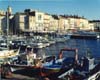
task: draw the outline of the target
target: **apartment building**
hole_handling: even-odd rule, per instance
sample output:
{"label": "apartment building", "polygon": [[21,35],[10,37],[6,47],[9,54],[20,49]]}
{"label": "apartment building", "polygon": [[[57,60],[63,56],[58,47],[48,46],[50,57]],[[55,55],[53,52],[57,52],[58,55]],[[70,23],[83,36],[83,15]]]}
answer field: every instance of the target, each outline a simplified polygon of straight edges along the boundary
{"label": "apartment building", "polygon": [[44,24],[43,26],[44,22],[44,13],[36,10],[27,9],[26,8],[24,12],[26,13],[27,17],[25,20],[27,21],[24,23],[27,23],[28,29],[33,31],[37,31],[40,32],[44,30]]}
{"label": "apartment building", "polygon": [[[11,31],[15,34],[16,34],[27,31],[30,32],[30,31],[35,32],[41,32],[45,31],[48,32],[48,31],[52,32],[59,31],[63,33],[63,32],[67,32],[69,30],[73,30],[71,31],[76,30],[74,31],[81,30],[88,30],[99,29],[100,31],[100,22],[99,20],[95,21],[89,21],[85,18],[84,17],[80,17],[77,15],[53,15],[39,11],[40,10],[25,9],[24,12],[18,12],[13,15],[14,16],[10,15],[10,16],[8,15],[9,17],[10,29],[12,29]],[[7,15],[5,12],[1,11],[0,12],[0,31],[1,33],[3,30],[4,34],[7,30]],[[9,14],[12,14],[12,8],[10,7],[8,7],[7,10]]]}
{"label": "apartment building", "polygon": [[94,31],[95,30],[94,25],[93,23],[89,23],[90,29],[90,31]]}
{"label": "apartment building", "polygon": [[44,27],[44,31],[50,31],[50,28],[49,30],[50,26],[50,23],[51,15],[47,13],[44,13],[44,21],[43,25]]}
{"label": "apartment building", "polygon": [[69,23],[67,18],[63,16],[59,16],[59,23],[58,21],[59,25],[59,29],[61,33],[62,31],[62,33],[67,31],[69,28]]}
{"label": "apartment building", "polygon": [[44,31],[44,24],[43,26],[44,22],[44,13],[42,12],[36,11],[35,16],[35,18],[36,30],[40,32]]}
{"label": "apartment building", "polygon": [[100,31],[100,20],[92,20],[88,22],[93,25],[94,25],[94,30],[96,31]]}
{"label": "apartment building", "polygon": [[14,22],[14,26],[13,26],[15,30],[16,35],[17,34],[22,33],[20,32],[25,30],[25,20],[26,14],[24,13],[16,13],[14,16],[14,20],[13,18]]}
{"label": "apartment building", "polygon": [[51,15],[50,20],[50,22],[49,31],[53,31],[53,32],[57,31],[59,27],[58,28],[59,24],[58,23],[59,19],[57,15]]}
{"label": "apartment building", "polygon": [[90,28],[88,20],[83,17],[79,17],[78,15],[69,15],[71,16],[67,15],[63,15],[63,17],[65,17],[68,21],[69,27],[67,29],[75,31],[76,30],[90,30]]}
{"label": "apartment building", "polygon": [[3,34],[3,29],[5,25],[4,22],[4,19],[6,23],[5,17],[6,13],[4,11],[0,10],[0,34]]}
{"label": "apartment building", "polygon": [[90,28],[88,20],[84,18],[80,18],[80,25],[79,26],[80,30],[90,30]]}

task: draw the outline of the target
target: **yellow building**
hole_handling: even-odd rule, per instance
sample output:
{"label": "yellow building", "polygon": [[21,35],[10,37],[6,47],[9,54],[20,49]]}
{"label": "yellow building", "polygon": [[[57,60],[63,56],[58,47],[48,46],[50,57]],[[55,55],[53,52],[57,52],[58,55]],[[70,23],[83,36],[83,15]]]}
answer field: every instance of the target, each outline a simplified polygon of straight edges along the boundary
{"label": "yellow building", "polygon": [[80,18],[80,22],[79,26],[80,30],[90,30],[90,27],[87,19],[83,18]]}
{"label": "yellow building", "polygon": [[82,17],[77,16],[73,15],[75,16],[70,15],[72,16],[64,15],[59,15],[61,16],[55,15],[51,15],[37,10],[25,9],[24,13],[16,13],[14,17],[15,19],[15,27],[18,31],[18,29],[25,31],[25,30],[28,31],[36,31],[38,32],[49,31],[53,32],[51,31],[59,31],[63,33],[63,32],[67,32],[69,30],[77,30],[75,31],[80,30],[90,30],[91,28],[89,23],[88,20]]}
{"label": "yellow building", "polygon": [[[5,21],[6,21],[5,18],[6,16],[5,16],[6,15],[4,11],[0,10],[0,34],[2,34],[3,33],[3,29],[6,24],[5,24],[6,23]],[[4,21],[5,20],[5,21]],[[4,22],[3,21],[4,21]],[[5,22],[5,23],[4,22]]]}
{"label": "yellow building", "polygon": [[76,19],[72,17],[68,17],[69,29],[72,30],[76,29]]}
{"label": "yellow building", "polygon": [[66,32],[69,28],[69,23],[67,18],[63,16],[59,16],[59,28],[60,32]]}
{"label": "yellow building", "polygon": [[46,13],[44,13],[44,22],[43,27],[44,25],[44,31],[50,31],[50,28],[49,30],[50,26],[51,15],[50,15]]}
{"label": "yellow building", "polygon": [[80,30],[89,30],[90,29],[89,25],[88,20],[82,17],[77,16],[73,15],[75,16],[67,16],[68,21],[69,25],[69,29],[72,30],[77,30],[75,31]]}
{"label": "yellow building", "polygon": [[58,30],[58,24],[59,26],[58,21],[59,19],[57,15],[51,15],[50,22],[49,31],[54,31],[54,32]]}

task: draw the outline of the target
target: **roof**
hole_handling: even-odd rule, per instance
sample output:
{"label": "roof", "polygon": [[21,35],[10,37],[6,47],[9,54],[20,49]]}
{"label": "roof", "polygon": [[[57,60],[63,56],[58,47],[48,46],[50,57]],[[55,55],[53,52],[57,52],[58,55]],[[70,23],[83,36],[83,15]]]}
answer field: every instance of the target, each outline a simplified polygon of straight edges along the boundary
{"label": "roof", "polygon": [[55,19],[59,19],[58,15],[53,15],[51,16]]}
{"label": "roof", "polygon": [[62,17],[68,18],[72,18],[83,19],[87,19],[85,18],[84,17],[84,16],[81,17],[77,15],[59,15]]}

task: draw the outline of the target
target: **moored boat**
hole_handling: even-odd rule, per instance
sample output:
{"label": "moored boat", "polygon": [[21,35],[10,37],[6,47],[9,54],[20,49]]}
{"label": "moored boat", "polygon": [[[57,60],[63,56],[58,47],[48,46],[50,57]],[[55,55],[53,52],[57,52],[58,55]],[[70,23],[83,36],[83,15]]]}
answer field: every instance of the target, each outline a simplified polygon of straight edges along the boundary
{"label": "moored boat", "polygon": [[[25,75],[24,74],[27,76],[31,76],[31,77],[35,75],[34,73],[39,74],[37,75],[44,77],[42,76],[47,76],[52,74],[57,73],[60,71],[62,71],[68,69],[68,68],[74,66],[72,65],[77,64],[78,58],[77,49],[67,48],[65,48],[63,49],[62,48],[58,56],[59,57],[55,57],[53,56],[49,62],[45,62],[45,60],[42,64],[41,60],[35,57],[36,55],[34,57],[33,53],[28,53],[30,54],[26,55],[27,60],[26,58],[27,62],[24,60],[22,62],[22,59],[21,61],[22,57],[18,60],[21,60],[19,63],[12,63],[14,64],[10,63],[12,64],[2,65],[5,67],[10,67],[10,68],[13,74],[14,73]],[[74,51],[75,52],[75,56],[72,57],[74,58],[63,57],[63,51],[65,52],[66,51]],[[27,71],[27,73],[22,73],[26,71]],[[24,55],[23,58],[25,58]]]}

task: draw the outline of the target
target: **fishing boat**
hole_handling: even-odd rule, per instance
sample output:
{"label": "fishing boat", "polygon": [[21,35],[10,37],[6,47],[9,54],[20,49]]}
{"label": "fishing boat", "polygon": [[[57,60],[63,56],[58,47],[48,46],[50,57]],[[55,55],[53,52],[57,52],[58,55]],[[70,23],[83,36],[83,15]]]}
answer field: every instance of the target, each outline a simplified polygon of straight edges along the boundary
{"label": "fishing boat", "polygon": [[[70,69],[68,68],[75,66],[73,65],[78,65],[78,49],[66,48],[62,49],[61,49],[59,54],[57,58],[53,56],[51,61],[49,62],[44,63],[43,66],[43,70],[42,68],[43,71],[41,72],[45,73],[45,75],[53,74],[65,69]],[[71,51],[75,52],[74,57],[64,57],[63,55],[65,51]]]}
{"label": "fishing boat", "polygon": [[[78,58],[77,49],[67,48],[65,48],[63,49],[62,48],[58,56],[59,57],[53,57],[55,56],[51,57],[51,60],[47,62],[46,62],[42,60],[44,62],[41,62],[41,60],[35,57],[37,56],[32,54],[34,53],[29,53],[26,58],[27,58],[27,62],[24,60],[20,62],[22,63],[13,63],[4,65],[4,67],[8,67],[10,68],[12,73],[15,73],[24,75],[33,77],[35,75],[44,77],[42,76],[46,76],[60,72],[68,69],[71,67],[73,67],[74,63],[76,65],[78,61]],[[73,58],[63,57],[63,51],[65,52],[66,51],[73,51],[75,52],[75,56]],[[25,58],[24,55],[23,58]],[[22,60],[22,57],[21,58]],[[28,73],[25,73],[26,72]]]}
{"label": "fishing boat", "polygon": [[65,79],[72,80],[99,80],[100,74],[100,70],[99,65],[100,67],[100,62],[97,62],[96,64],[96,58],[95,58],[91,55],[91,51],[88,49],[87,48],[86,55],[83,57],[84,56],[80,57],[79,62],[79,63],[74,69],[72,73],[71,71],[71,73],[67,71],[58,76],[58,78],[63,79],[64,79],[67,80]]}

